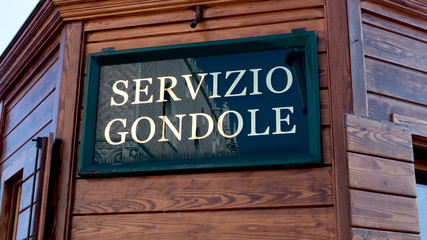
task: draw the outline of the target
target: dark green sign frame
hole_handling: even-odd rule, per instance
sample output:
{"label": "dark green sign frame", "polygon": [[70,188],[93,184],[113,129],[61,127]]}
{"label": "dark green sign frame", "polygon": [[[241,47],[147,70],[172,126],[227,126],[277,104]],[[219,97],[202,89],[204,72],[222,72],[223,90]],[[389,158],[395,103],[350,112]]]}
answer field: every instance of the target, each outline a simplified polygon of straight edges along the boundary
{"label": "dark green sign frame", "polygon": [[[87,61],[87,72],[85,88],[83,116],[81,134],[81,140],[78,170],[79,176],[102,176],[112,174],[177,171],[196,169],[210,169],[273,166],[281,167],[310,166],[321,164],[320,122],[319,117],[319,98],[317,52],[317,40],[315,32],[294,31],[288,34],[218,41],[157,47],[114,51],[114,49],[107,49],[99,53],[89,54]],[[304,50],[306,88],[307,92],[308,130],[308,152],[281,157],[258,156],[242,158],[227,157],[223,158],[215,158],[208,161],[204,159],[181,159],[177,161],[164,161],[144,163],[94,164],[95,130],[97,122],[98,94],[101,67],[109,65],[180,58],[190,58],[224,54],[243,53],[247,52],[277,49],[282,48],[300,48]]]}

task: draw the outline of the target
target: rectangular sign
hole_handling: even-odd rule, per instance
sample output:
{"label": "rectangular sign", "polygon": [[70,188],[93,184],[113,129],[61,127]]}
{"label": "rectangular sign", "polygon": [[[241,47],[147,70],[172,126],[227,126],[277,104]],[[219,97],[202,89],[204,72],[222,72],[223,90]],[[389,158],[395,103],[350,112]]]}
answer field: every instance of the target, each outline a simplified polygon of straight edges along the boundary
{"label": "rectangular sign", "polygon": [[81,146],[79,164],[79,175],[88,175],[133,172],[144,172],[214,168],[311,164],[321,162],[316,37],[314,32],[297,31],[290,34],[262,37],[118,51],[106,51],[89,55],[86,83]]}

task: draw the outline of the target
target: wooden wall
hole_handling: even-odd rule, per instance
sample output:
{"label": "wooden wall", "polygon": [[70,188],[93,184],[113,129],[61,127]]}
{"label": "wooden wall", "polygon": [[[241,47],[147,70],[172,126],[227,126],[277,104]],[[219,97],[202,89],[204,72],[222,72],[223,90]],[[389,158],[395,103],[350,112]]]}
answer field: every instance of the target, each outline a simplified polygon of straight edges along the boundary
{"label": "wooden wall", "polygon": [[[419,232],[412,144],[412,134],[418,133],[404,122],[408,119],[421,122],[427,120],[427,9],[422,4],[402,1],[372,0],[349,0],[349,15],[352,55],[353,86],[357,86],[354,112],[368,118],[363,118],[350,115],[346,117],[347,149],[352,235],[352,239],[419,239]],[[390,122],[399,122],[399,117],[401,127]]]}
{"label": "wooden wall", "polygon": [[[0,169],[0,194],[2,207],[0,216],[0,239],[5,239],[7,224],[8,211],[12,206],[7,206],[8,191],[4,191],[7,182],[11,177],[20,175],[22,184],[18,220],[18,233],[16,239],[23,239],[27,237],[27,229],[31,226],[31,233],[46,231],[43,238],[40,234],[38,239],[66,239],[68,216],[71,188],[70,176],[72,172],[72,162],[76,124],[79,81],[80,77],[82,28],[82,22],[64,23],[52,1],[46,0],[40,2],[4,53],[0,56],[0,77],[1,127],[0,138],[1,142]],[[36,152],[36,143],[31,140],[40,137],[48,137],[52,139],[54,134],[56,149],[52,171],[45,171],[43,165],[39,162],[34,175]],[[42,222],[38,226],[39,219],[34,216],[44,216],[48,193],[50,197],[47,220]],[[31,203],[33,182],[36,177],[36,188],[34,200]],[[52,172],[51,186],[42,180]],[[45,150],[41,156],[43,161],[52,155]],[[29,219],[31,206],[33,206],[33,218]],[[42,149],[48,149],[51,144],[46,143]]]}
{"label": "wooden wall", "polygon": [[[121,239],[124,235],[129,239],[211,238],[220,239],[335,239],[337,230],[332,179],[333,175],[329,101],[329,61],[328,56],[326,7],[324,0],[299,0],[281,1],[272,0],[268,1],[212,1],[206,5],[202,21],[194,30],[189,26],[195,15],[194,7],[188,5],[166,11],[160,7],[146,10],[145,14],[112,17],[99,10],[96,15],[89,9],[78,8],[73,6],[62,6],[62,1],[57,1],[64,18],[76,19],[85,18],[77,15],[76,8],[93,14],[84,23],[85,45],[85,55],[112,47],[116,50],[259,36],[288,33],[297,28],[317,31],[318,47],[323,159],[323,167],[307,169],[287,169],[277,170],[192,174],[85,179],[75,176],[71,231],[71,239]],[[86,89],[81,89],[81,97]]]}
{"label": "wooden wall", "polygon": [[[32,214],[34,217],[36,211],[39,207],[40,199],[35,197],[35,202],[31,203],[31,196],[34,178],[36,178],[37,183],[40,179],[40,164],[37,168],[37,173],[34,174],[36,154],[36,143],[31,140],[40,137],[46,137],[55,130],[54,118],[58,92],[56,88],[60,68],[58,59],[59,53],[59,44],[56,40],[52,45],[46,48],[44,52],[44,57],[34,62],[29,71],[24,75],[22,80],[4,96],[4,124],[1,133],[1,138],[2,142],[1,149],[0,166],[1,186],[10,178],[18,173],[22,173],[22,192],[20,196],[20,201],[17,232],[16,239],[23,239],[27,237],[27,231],[29,222],[30,210],[31,204],[34,204]],[[8,196],[4,195],[0,187],[0,196],[5,200]],[[0,232],[7,233],[3,227]],[[35,191],[35,196],[39,194]]]}
{"label": "wooden wall", "polygon": [[367,95],[368,103],[368,116],[373,119],[390,121],[393,113],[417,118],[427,120],[427,17],[427,13],[423,16],[419,16],[389,7],[382,4],[368,1],[364,1],[361,5],[362,11],[362,25],[365,59]]}
{"label": "wooden wall", "polygon": [[415,173],[413,160],[412,139],[410,129],[389,123],[381,122],[347,114],[346,118],[347,160],[348,158],[351,225],[352,229],[352,239],[420,239],[418,235],[419,231],[418,214],[416,198]]}

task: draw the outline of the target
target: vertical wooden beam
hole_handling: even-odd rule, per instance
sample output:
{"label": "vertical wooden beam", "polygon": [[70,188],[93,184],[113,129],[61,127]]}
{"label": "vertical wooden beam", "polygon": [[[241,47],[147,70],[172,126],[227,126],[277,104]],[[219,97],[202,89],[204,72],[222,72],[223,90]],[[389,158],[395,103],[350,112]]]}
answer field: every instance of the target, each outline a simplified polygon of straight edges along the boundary
{"label": "vertical wooden beam", "polygon": [[349,41],[347,15],[347,2],[340,0],[327,0],[326,5],[327,39],[327,44],[329,71],[329,88],[331,124],[332,147],[334,176],[333,183],[335,189],[334,194],[334,201],[336,212],[337,239],[350,239],[350,212],[348,182],[348,175],[345,140],[344,117],[344,113],[351,113],[353,109],[352,85],[350,73],[350,64]]}
{"label": "vertical wooden beam", "polygon": [[44,138],[43,147],[44,151],[42,157],[43,164],[41,164],[40,178],[39,183],[39,193],[38,191],[39,196],[38,198],[40,202],[40,213],[38,221],[37,239],[44,239],[44,232],[45,228],[44,228],[46,220],[46,215],[48,198],[48,194],[50,178],[51,163],[52,155],[52,146],[54,137],[54,133],[50,132],[48,138]]}
{"label": "vertical wooden beam", "polygon": [[83,26],[82,22],[72,22],[65,25],[61,34],[59,59],[60,63],[59,76],[56,90],[58,95],[58,100],[56,110],[58,115],[55,119],[56,127],[56,141],[59,142],[59,154],[54,161],[60,161],[58,172],[56,194],[57,197],[55,215],[53,220],[54,228],[53,239],[68,239],[68,233],[70,217],[73,179],[73,171],[74,167],[73,162],[74,158],[76,122],[78,107],[78,93],[80,78],[80,70],[83,35]]}
{"label": "vertical wooden beam", "polygon": [[363,38],[361,16],[360,0],[347,0],[348,6],[348,16],[350,47],[351,71],[352,84],[353,92],[353,106],[354,114],[367,117],[368,115],[367,96],[367,92],[365,72],[364,50],[363,45]]}

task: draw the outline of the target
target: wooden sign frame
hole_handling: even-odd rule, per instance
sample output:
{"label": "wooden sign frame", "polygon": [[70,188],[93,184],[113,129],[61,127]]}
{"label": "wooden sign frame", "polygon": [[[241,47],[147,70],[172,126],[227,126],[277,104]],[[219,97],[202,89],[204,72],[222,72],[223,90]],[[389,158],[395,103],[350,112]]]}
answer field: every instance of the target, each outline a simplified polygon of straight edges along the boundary
{"label": "wooden sign frame", "polygon": [[[321,163],[320,125],[317,51],[317,40],[315,32],[295,31],[290,34],[206,42],[126,50],[114,51],[114,49],[106,49],[102,52],[89,54],[87,61],[87,72],[85,88],[84,104],[78,172],[79,176],[100,176],[112,174],[176,171],[200,169],[213,169],[268,166],[284,167],[291,166],[311,166]],[[277,49],[282,48],[302,48],[305,52],[305,73],[307,93],[308,127],[308,152],[295,156],[277,158],[266,156],[241,159],[225,158],[214,159],[213,161],[204,161],[204,159],[185,159],[175,162],[167,161],[138,164],[125,163],[121,164],[94,164],[95,129],[97,122],[98,92],[100,77],[100,70],[102,66],[143,61],[158,61],[167,59],[197,57],[219,54],[226,54]]]}

